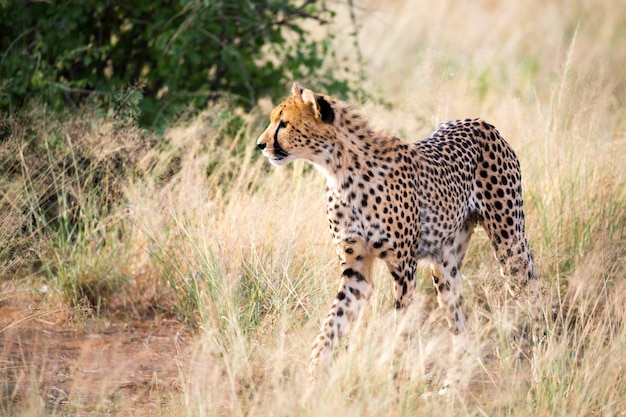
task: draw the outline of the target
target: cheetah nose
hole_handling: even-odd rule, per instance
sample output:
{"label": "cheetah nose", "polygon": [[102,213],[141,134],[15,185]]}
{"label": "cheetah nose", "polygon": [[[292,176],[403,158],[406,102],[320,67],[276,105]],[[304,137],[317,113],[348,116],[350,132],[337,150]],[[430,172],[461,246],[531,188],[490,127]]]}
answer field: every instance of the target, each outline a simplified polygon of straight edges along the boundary
{"label": "cheetah nose", "polygon": [[263,150],[267,147],[266,143],[258,142],[257,145],[258,149]]}

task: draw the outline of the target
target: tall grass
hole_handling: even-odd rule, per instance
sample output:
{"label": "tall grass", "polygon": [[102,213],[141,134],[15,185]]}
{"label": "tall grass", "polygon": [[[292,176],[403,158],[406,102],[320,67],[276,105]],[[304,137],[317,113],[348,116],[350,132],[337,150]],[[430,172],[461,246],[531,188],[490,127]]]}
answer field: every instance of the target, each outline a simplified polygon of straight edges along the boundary
{"label": "tall grass", "polygon": [[[411,141],[424,137],[442,120],[481,116],[495,125],[517,152],[522,166],[528,233],[542,282],[542,296],[536,306],[508,299],[483,230],[475,233],[463,272],[469,319],[463,356],[455,355],[454,341],[443,325],[428,277],[420,280],[420,293],[407,311],[392,310],[392,283],[383,267],[377,268],[375,293],[349,340],[337,351],[332,368],[303,403],[308,388],[306,370],[310,346],[336,290],[339,272],[324,216],[323,178],[301,161],[280,169],[270,167],[257,153],[253,143],[266,122],[269,109],[265,104],[246,115],[225,105],[212,108],[194,120],[170,129],[161,139],[86,111],[50,126],[55,117],[39,115],[13,127],[14,143],[27,144],[34,133],[42,140],[20,147],[3,143],[3,156],[14,163],[3,171],[3,211],[7,213],[0,231],[3,275],[15,285],[31,285],[39,299],[64,303],[75,312],[85,308],[151,318],[154,314],[176,318],[197,331],[191,362],[181,364],[182,392],[173,394],[169,405],[176,415],[481,415],[621,415],[626,407],[624,300],[626,296],[626,180],[621,156],[626,154],[626,9],[608,1],[567,4],[538,2],[398,2],[391,4],[373,1],[361,9],[360,45],[369,71],[367,88],[384,99],[355,104],[373,124]],[[115,188],[115,197],[105,204],[89,180],[100,164],[80,165],[81,157],[94,161],[114,161],[117,154],[130,163]],[[61,224],[47,226],[41,190],[50,188],[59,196],[72,194],[81,210],[76,221],[54,215]],[[444,396],[434,395],[450,367],[457,369],[466,384]],[[40,143],[36,154],[41,164],[18,157]],[[68,161],[60,169],[51,168],[57,160]],[[53,141],[65,144],[55,152]]]}
{"label": "tall grass", "polygon": [[[467,4],[403,2],[390,6],[373,2],[364,13],[364,54],[371,64],[370,87],[394,105],[390,110],[372,101],[359,105],[373,123],[411,140],[422,138],[442,120],[480,116],[495,124],[519,154],[522,163],[528,231],[543,283],[543,295],[538,306],[519,306],[506,297],[484,233],[477,232],[464,270],[470,315],[467,355],[459,360],[431,302],[433,295],[427,280],[422,285],[423,296],[405,314],[390,311],[391,287],[384,271],[379,269],[376,294],[346,349],[339,349],[331,372],[305,405],[298,402],[305,391],[307,348],[335,290],[337,271],[330,246],[318,232],[324,228],[321,183],[316,174],[300,176],[301,166],[268,173],[257,191],[248,197],[237,193],[237,200],[245,200],[252,224],[237,216],[239,226],[248,233],[270,233],[266,240],[252,236],[241,243],[268,242],[265,251],[279,255],[279,264],[260,258],[241,252],[241,260],[259,283],[276,282],[270,287],[260,285],[254,289],[266,297],[282,286],[297,288],[298,305],[280,296],[273,314],[264,313],[269,332],[245,334],[231,344],[227,355],[214,350],[222,336],[211,331],[201,343],[185,399],[190,415],[328,415],[412,415],[417,414],[482,415],[618,415],[626,404],[623,359],[625,338],[623,309],[626,244],[626,179],[620,158],[626,146],[623,34],[626,15],[608,2],[564,6],[540,3],[493,3]],[[422,395],[438,388],[448,367],[460,366],[468,387],[445,397]],[[532,327],[524,317],[537,308],[541,314]],[[301,269],[283,270],[302,260],[307,264]],[[229,207],[232,217],[242,208]]]}

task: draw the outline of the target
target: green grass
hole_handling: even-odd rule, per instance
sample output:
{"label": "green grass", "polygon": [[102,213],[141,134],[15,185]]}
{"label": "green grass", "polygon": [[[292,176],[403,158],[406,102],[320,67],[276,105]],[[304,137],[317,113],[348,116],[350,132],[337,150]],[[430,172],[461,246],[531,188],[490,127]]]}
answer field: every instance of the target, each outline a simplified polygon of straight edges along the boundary
{"label": "green grass", "polygon": [[[255,150],[255,140],[266,122],[271,106],[262,103],[248,115],[223,103],[186,123],[172,127],[162,138],[136,128],[132,121],[86,108],[62,117],[37,107],[8,122],[12,136],[0,144],[1,221],[0,226],[0,306],[36,303],[41,310],[26,315],[25,321],[41,318],[80,330],[94,320],[176,320],[192,330],[191,353],[180,361],[179,389],[164,392],[160,400],[139,410],[120,406],[94,408],[93,414],[187,415],[191,416],[370,415],[498,415],[623,415],[626,405],[624,301],[626,287],[626,175],[622,169],[626,146],[626,58],[624,44],[626,13],[609,1],[558,8],[545,2],[464,4],[429,2],[386,3],[373,1],[362,10],[361,44],[369,72],[366,88],[383,98],[354,104],[372,123],[412,141],[424,137],[442,120],[480,116],[494,124],[517,152],[522,166],[528,233],[544,292],[536,306],[508,299],[484,231],[476,231],[463,272],[469,315],[465,357],[455,357],[452,338],[443,323],[426,273],[414,305],[402,313],[392,310],[392,283],[381,264],[376,269],[376,290],[361,320],[335,356],[332,368],[305,403],[309,349],[338,285],[339,270],[324,216],[324,179],[299,160],[286,168],[272,168]],[[44,406],[51,384],[25,354],[20,365],[29,376],[28,395],[13,395],[18,373],[2,368],[7,379],[0,408],[7,415],[64,415],[80,409],[68,405]],[[445,396],[427,395],[438,390],[449,366],[458,369],[467,386]],[[3,320],[0,336],[16,326]],[[531,325],[526,317],[534,312],[540,317]],[[115,381],[102,392],[115,391]]]}

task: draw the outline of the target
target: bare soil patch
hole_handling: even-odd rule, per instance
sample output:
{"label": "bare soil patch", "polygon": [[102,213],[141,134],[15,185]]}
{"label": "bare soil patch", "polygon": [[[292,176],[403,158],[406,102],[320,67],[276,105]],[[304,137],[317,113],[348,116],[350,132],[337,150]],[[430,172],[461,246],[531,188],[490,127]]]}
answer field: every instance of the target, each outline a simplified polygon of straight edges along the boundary
{"label": "bare soil patch", "polygon": [[24,409],[44,411],[51,414],[71,412],[92,413],[128,412],[134,415],[154,415],[168,410],[181,391],[183,374],[190,359],[192,332],[176,320],[154,320],[108,321],[111,319],[89,319],[80,325],[58,324],[49,320],[47,316],[15,303],[5,303],[0,309],[0,410],[17,412]]}

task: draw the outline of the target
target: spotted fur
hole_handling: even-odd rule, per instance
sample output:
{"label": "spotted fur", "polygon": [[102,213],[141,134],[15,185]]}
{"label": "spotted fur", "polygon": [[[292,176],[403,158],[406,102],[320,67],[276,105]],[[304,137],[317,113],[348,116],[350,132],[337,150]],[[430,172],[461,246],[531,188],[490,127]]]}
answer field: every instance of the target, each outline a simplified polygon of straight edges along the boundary
{"label": "spotted fur", "polygon": [[272,110],[268,127],[258,140],[257,145],[273,165],[283,165],[297,158],[302,158],[314,164],[327,178],[327,218],[341,266],[341,281],[334,303],[314,344],[309,370],[314,375],[319,366],[329,365],[333,346],[345,334],[372,292],[372,267],[375,257],[385,262],[395,282],[395,308],[401,308],[410,302],[415,286],[415,276],[418,260],[430,260],[438,300],[453,333],[461,333],[465,326],[460,270],[474,227],[479,223],[486,230],[504,275],[509,276],[521,287],[537,279],[525,232],[520,166],[515,153],[494,127],[479,119],[443,122],[427,139],[409,144],[387,133],[375,132],[364,119],[342,102],[294,84],[291,95]]}

